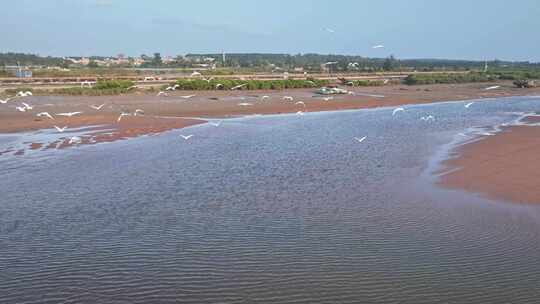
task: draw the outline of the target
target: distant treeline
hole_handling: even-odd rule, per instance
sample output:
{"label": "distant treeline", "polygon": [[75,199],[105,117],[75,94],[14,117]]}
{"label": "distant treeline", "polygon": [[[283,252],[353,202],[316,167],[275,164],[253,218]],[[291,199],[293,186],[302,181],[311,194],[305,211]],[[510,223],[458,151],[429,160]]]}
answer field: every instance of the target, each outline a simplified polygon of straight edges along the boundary
{"label": "distant treeline", "polygon": [[[308,70],[320,70],[323,63],[334,63],[329,68],[333,71],[347,71],[354,70],[367,71],[396,70],[411,71],[415,70],[420,71],[449,70],[483,70],[486,62],[482,61],[459,60],[437,59],[397,59],[392,56],[385,58],[371,58],[360,56],[338,55],[304,54],[298,54],[294,55],[286,54],[265,54],[249,53],[243,54],[238,53],[234,54],[226,54],[226,59],[225,66],[249,68],[274,65],[284,69],[291,69],[295,67],[301,67]],[[506,69],[540,69],[540,63],[522,62],[515,62],[494,60],[487,62],[489,68]],[[223,63],[222,54],[187,54],[185,58],[213,58],[215,62]]]}
{"label": "distant treeline", "polygon": [[19,64],[22,66],[64,66],[66,63],[63,58],[55,57],[43,57],[33,54],[13,53],[0,53],[0,67],[9,66],[16,66]]}
{"label": "distant treeline", "polygon": [[[417,71],[473,70],[480,71],[484,70],[485,61],[479,61],[435,59],[398,59],[392,56],[385,58],[371,58],[360,56],[345,55],[301,54],[278,54],[244,53],[225,54],[225,63],[222,54],[188,54],[184,56],[177,56],[174,60],[164,63],[159,53],[155,53],[153,57],[145,55],[139,56],[145,61],[140,67],[147,68],[157,67],[178,68],[200,68],[201,64],[210,62],[218,68],[241,69],[245,71],[259,71],[320,72],[327,67],[329,72],[360,71],[370,72],[383,71],[400,71],[404,72]],[[59,57],[43,57],[31,54],[13,53],[0,53],[0,72],[3,66],[13,66],[19,64],[25,66],[49,66],[68,67],[71,63]],[[489,70],[540,70],[540,63],[503,61],[497,60],[487,61]],[[107,57],[99,56],[88,57],[93,62],[97,60],[103,60]],[[332,63],[325,66],[324,63]]]}

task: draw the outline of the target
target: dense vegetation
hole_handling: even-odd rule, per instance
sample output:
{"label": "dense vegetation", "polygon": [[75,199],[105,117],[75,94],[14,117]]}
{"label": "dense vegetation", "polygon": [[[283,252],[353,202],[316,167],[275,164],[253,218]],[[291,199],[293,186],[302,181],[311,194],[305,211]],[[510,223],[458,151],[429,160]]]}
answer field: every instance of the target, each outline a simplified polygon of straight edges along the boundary
{"label": "dense vegetation", "polygon": [[70,95],[89,95],[93,96],[110,95],[117,95],[121,94],[126,93],[133,88],[134,84],[132,81],[124,80],[108,80],[104,81],[98,81],[94,86],[90,87],[84,87],[63,88],[51,90],[53,94]]}
{"label": "dense vegetation", "polygon": [[8,53],[0,53],[0,66],[16,66],[19,64],[22,66],[34,66],[38,65],[47,66],[63,66],[66,64],[64,58],[54,57],[43,57],[36,55],[32,54],[14,53],[10,52]]}
{"label": "dense vegetation", "polygon": [[199,79],[189,80],[181,79],[175,82],[178,90],[229,90],[240,85],[239,90],[262,90],[266,89],[269,90],[319,87],[324,86],[330,83],[326,80],[311,79],[309,80],[244,80],[220,79],[207,80]]}
{"label": "dense vegetation", "polygon": [[507,80],[513,80],[534,79],[540,79],[540,69],[536,70],[516,70],[504,71],[506,70],[492,72],[492,73],[497,75],[500,79]]}
{"label": "dense vegetation", "polygon": [[540,70],[497,70],[499,71],[482,72],[456,73],[417,74],[413,74],[409,75],[405,78],[404,83],[410,85],[435,84],[461,83],[482,82],[487,82],[499,80],[517,80],[536,79],[540,79]]}
{"label": "dense vegetation", "polygon": [[[294,71],[295,68],[303,71],[312,72],[328,71],[333,72],[356,71],[372,72],[381,71],[421,71],[470,70],[483,71],[485,61],[430,59],[398,59],[391,56],[384,58],[370,58],[361,56],[324,54],[268,54],[248,53],[226,54],[224,63],[222,54],[188,54],[184,56],[178,56],[171,60],[165,61],[158,52],[151,56],[143,55],[139,56],[145,61],[139,68],[199,68],[206,70],[201,65],[216,65],[217,69],[228,68],[227,73],[240,69],[251,71]],[[73,64],[61,57],[42,57],[37,55],[16,53],[0,53],[0,71],[2,66],[15,66],[18,62],[23,66],[31,66],[66,67]],[[490,70],[540,70],[540,63],[503,61],[497,60],[487,61]],[[98,56],[91,56],[90,65],[96,68],[95,61],[104,60],[108,57]],[[134,67],[134,57],[128,57],[128,63],[115,67],[120,68]],[[327,65],[328,70],[323,68],[327,62],[335,62],[335,64]],[[81,57],[70,57],[77,59]]]}
{"label": "dense vegetation", "polygon": [[[354,87],[358,86],[362,87],[373,86],[382,86],[388,83],[384,80],[350,80],[343,78],[339,79],[342,85],[354,86]],[[398,83],[401,81],[397,80],[395,81]]]}
{"label": "dense vegetation", "polygon": [[91,87],[72,87],[66,88],[44,89],[21,88],[11,89],[6,90],[6,93],[13,95],[20,91],[30,91],[37,95],[46,95],[50,94],[63,95],[81,95],[92,96],[113,95],[117,95],[126,93],[133,89],[134,83],[130,81],[124,80],[101,80]]}
{"label": "dense vegetation", "polygon": [[440,84],[464,83],[477,82],[487,82],[496,80],[498,78],[496,76],[483,73],[472,72],[470,73],[448,73],[426,74],[413,74],[409,75],[405,78],[404,83],[410,85]]}

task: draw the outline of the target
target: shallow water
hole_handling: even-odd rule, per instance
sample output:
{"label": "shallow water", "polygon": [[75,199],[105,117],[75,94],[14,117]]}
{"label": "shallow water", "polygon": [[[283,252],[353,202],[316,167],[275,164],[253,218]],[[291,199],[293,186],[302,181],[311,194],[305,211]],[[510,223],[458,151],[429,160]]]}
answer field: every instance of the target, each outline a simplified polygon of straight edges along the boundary
{"label": "shallow water", "polygon": [[[540,208],[489,201],[478,195],[440,189],[432,184],[438,158],[444,157],[450,143],[460,141],[460,132],[470,136],[479,126],[484,131],[540,108],[540,98],[508,98],[476,104],[465,110],[462,102],[412,106],[392,118],[392,108],[297,115],[279,115],[226,120],[218,127],[203,125],[132,140],[0,158],[2,173],[0,212],[0,303],[435,303],[531,303],[540,296]],[[435,122],[420,121],[420,116],[435,115]],[[179,138],[179,134],[195,134],[188,142]],[[368,136],[362,144],[352,138]]]}

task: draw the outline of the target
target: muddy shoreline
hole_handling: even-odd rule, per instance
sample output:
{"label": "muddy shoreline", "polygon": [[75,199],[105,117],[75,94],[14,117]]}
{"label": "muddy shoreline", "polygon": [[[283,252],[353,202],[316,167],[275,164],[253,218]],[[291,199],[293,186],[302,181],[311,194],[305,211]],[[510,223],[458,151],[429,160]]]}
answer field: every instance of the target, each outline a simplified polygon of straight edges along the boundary
{"label": "muddy shoreline", "polygon": [[[6,134],[42,130],[54,130],[55,126],[62,128],[67,127],[66,135],[57,132],[60,139],[52,142],[30,142],[27,148],[33,150],[64,148],[74,145],[108,142],[144,135],[153,134],[203,123],[210,118],[218,119],[258,114],[272,114],[329,111],[398,106],[446,101],[491,98],[510,96],[533,95],[540,95],[540,88],[524,90],[515,88],[510,82],[499,82],[500,88],[493,90],[484,90],[492,83],[450,84],[414,86],[392,85],[377,87],[364,87],[348,88],[353,94],[327,96],[317,95],[313,89],[268,90],[254,91],[180,91],[168,92],[166,96],[158,96],[145,92],[116,96],[38,96],[18,98],[0,106],[0,133]],[[70,143],[69,129],[89,127],[89,131],[82,135],[76,143]],[[33,108],[21,113],[15,108],[22,106],[24,102]],[[57,115],[70,112],[82,112],[70,117]],[[54,119],[36,115],[43,112],[49,113]],[[15,154],[20,155],[24,154],[24,149],[18,149]],[[119,119],[121,113],[129,114]],[[0,152],[9,153],[11,149]],[[94,107],[101,106],[98,111]]]}
{"label": "muddy shoreline", "polygon": [[[504,128],[498,133],[492,136],[484,136],[479,140],[459,146],[453,153],[453,157],[443,162],[446,172],[442,174],[439,184],[444,187],[452,189],[458,189],[480,194],[491,199],[515,203],[528,204],[540,204],[540,126],[510,126]],[[526,119],[535,122],[538,118]]]}

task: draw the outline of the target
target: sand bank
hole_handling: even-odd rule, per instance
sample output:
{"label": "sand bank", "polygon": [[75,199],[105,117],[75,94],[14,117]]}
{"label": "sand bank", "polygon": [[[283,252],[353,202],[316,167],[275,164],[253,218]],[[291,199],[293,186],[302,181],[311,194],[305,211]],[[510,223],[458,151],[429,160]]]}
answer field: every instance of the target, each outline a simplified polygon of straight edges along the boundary
{"label": "sand bank", "polygon": [[[540,88],[530,89],[517,89],[509,82],[502,82],[500,89],[487,91],[484,89],[492,83],[445,85],[414,86],[396,85],[377,87],[365,87],[349,88],[355,93],[350,95],[322,96],[315,94],[313,89],[301,89],[274,91],[183,91],[170,92],[167,97],[144,93],[116,96],[89,97],[85,96],[41,96],[21,98],[0,106],[0,133],[12,133],[44,129],[51,129],[55,126],[73,128],[101,125],[103,130],[91,129],[87,135],[82,137],[82,144],[117,140],[147,134],[152,134],[204,122],[197,118],[224,118],[255,114],[271,114],[343,110],[394,106],[442,101],[475,99],[522,95],[540,95]],[[69,146],[67,137],[61,142],[46,143],[36,142],[31,143],[31,149],[49,149]],[[138,109],[144,110],[144,116],[128,116],[117,122],[120,113],[133,113]],[[24,101],[35,108],[25,112],[19,112],[14,107],[22,105]],[[83,113],[72,117],[62,117],[54,114],[78,111]],[[35,116],[41,112],[49,112],[55,119]],[[105,104],[101,110],[92,109],[91,106]],[[293,96],[293,101],[285,100],[285,96]]]}
{"label": "sand bank", "polygon": [[[494,199],[518,203],[540,204],[540,127],[534,126],[516,126],[505,128],[494,136],[487,136],[478,141],[461,146],[456,152],[458,156],[445,162],[445,166],[450,169],[449,173],[443,175],[440,182],[443,186],[482,194]],[[538,118],[532,118],[528,121],[534,121]]]}

